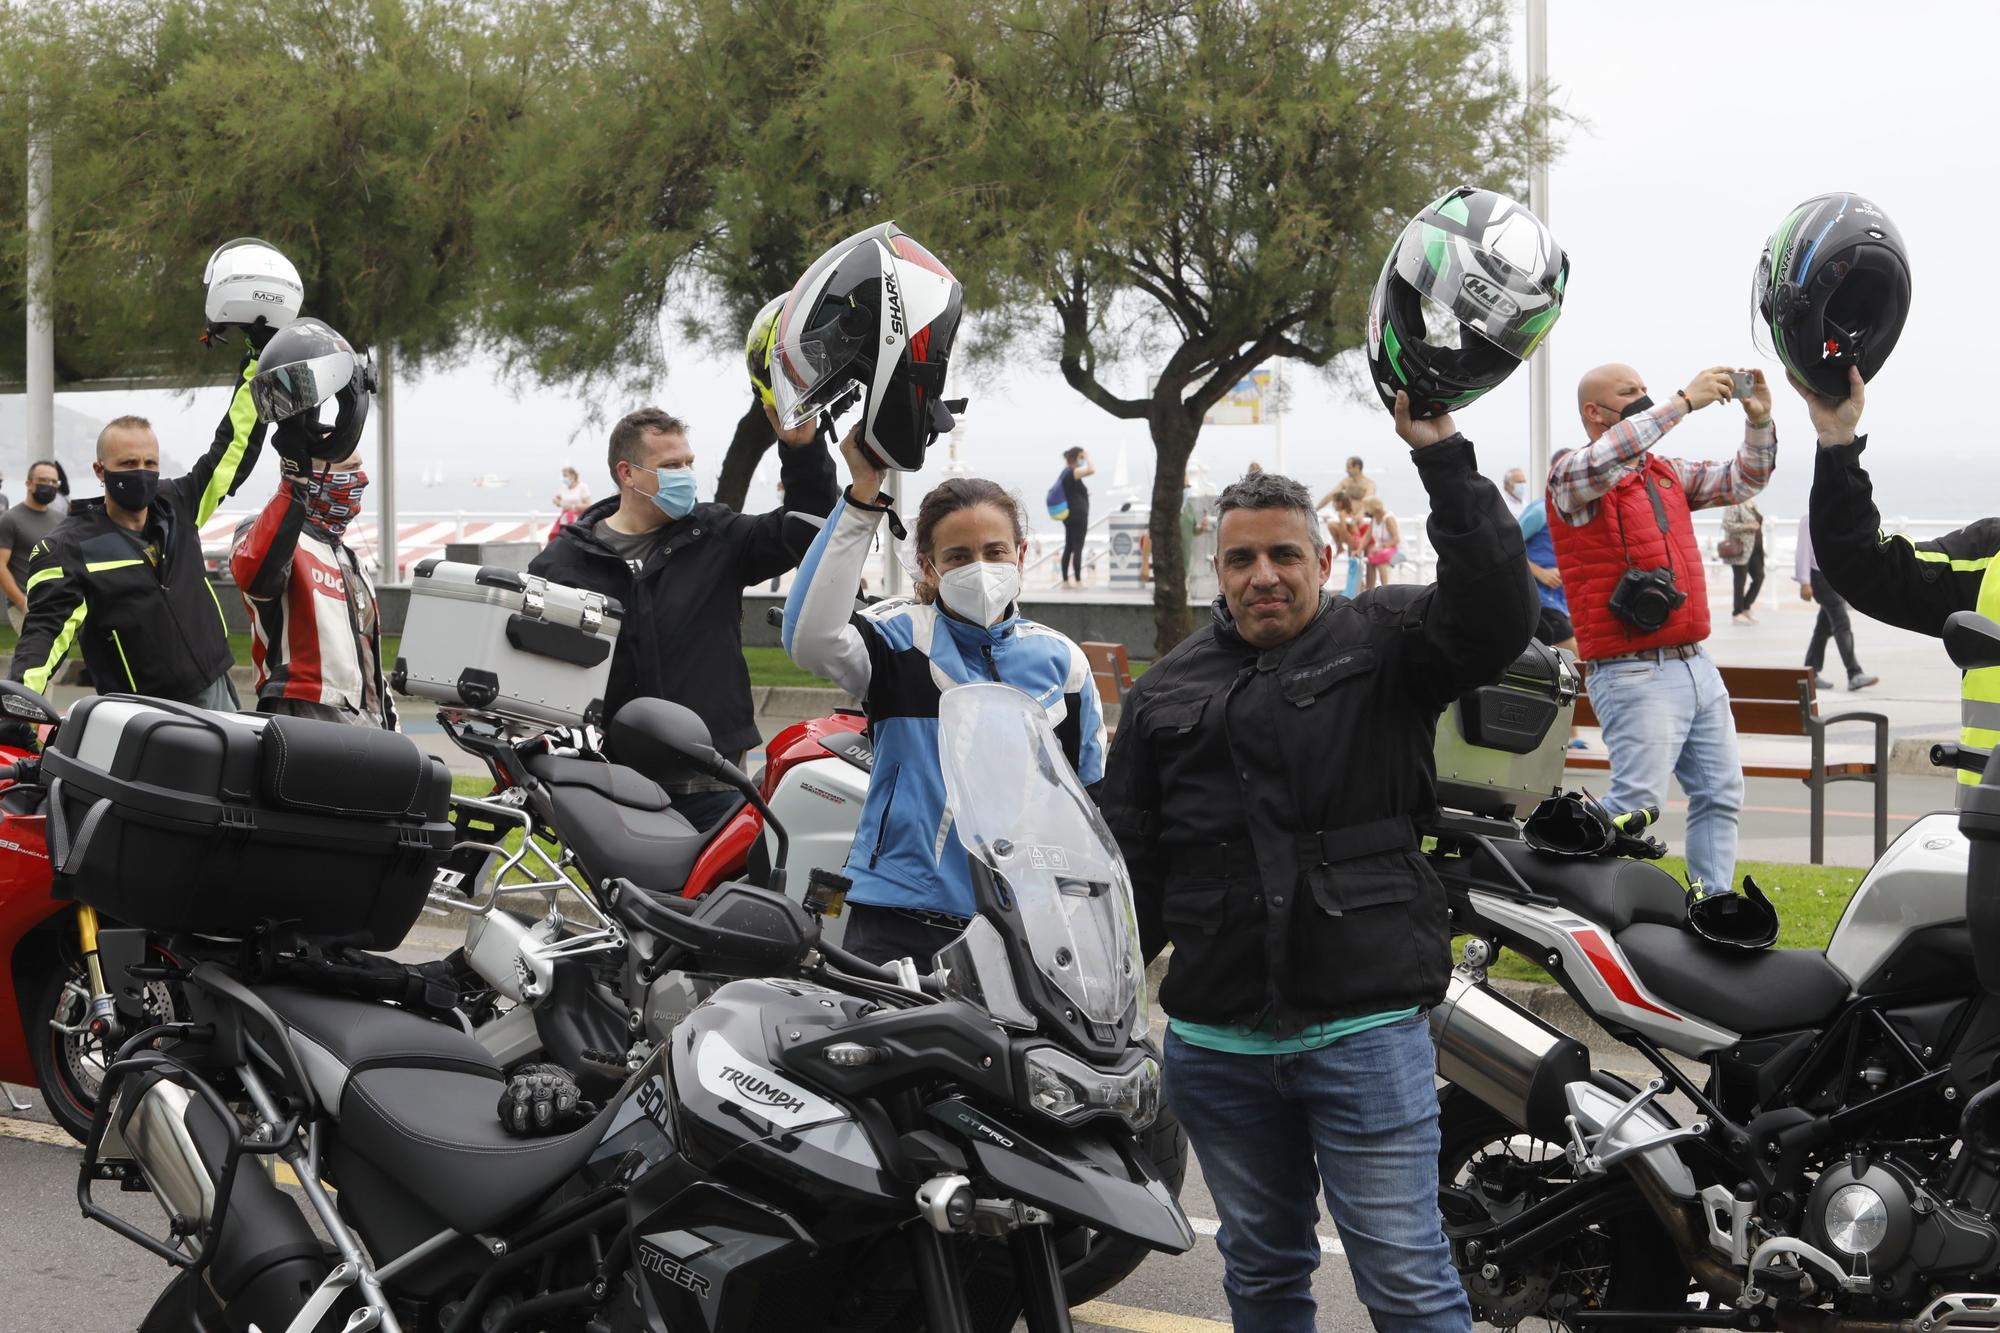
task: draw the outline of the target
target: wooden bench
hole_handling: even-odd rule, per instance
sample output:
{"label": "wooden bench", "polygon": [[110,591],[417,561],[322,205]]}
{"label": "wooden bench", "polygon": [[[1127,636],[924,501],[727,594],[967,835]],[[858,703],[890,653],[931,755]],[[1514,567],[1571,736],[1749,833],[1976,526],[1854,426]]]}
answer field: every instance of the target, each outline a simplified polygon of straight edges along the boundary
{"label": "wooden bench", "polygon": [[[1806,667],[1719,667],[1739,735],[1801,737],[1810,739],[1809,756],[1800,761],[1747,760],[1742,767],[1746,777],[1796,778],[1804,782],[1810,793],[1810,861],[1823,864],[1824,846],[1825,789],[1831,782],[1860,781],[1874,785],[1875,857],[1880,858],[1888,844],[1888,769],[1889,743],[1886,716],[1870,712],[1850,712],[1822,718],[1818,713],[1814,672]],[[1875,731],[1873,760],[1827,760],[1826,729],[1834,724],[1870,723]],[[1610,770],[1607,754],[1571,752],[1566,757],[1567,768]],[[1581,727],[1600,727],[1586,693],[1577,697],[1573,723]]]}
{"label": "wooden bench", "polygon": [[1085,642],[1078,644],[1091,666],[1101,706],[1105,708],[1120,707],[1132,685],[1127,652],[1123,643]]}

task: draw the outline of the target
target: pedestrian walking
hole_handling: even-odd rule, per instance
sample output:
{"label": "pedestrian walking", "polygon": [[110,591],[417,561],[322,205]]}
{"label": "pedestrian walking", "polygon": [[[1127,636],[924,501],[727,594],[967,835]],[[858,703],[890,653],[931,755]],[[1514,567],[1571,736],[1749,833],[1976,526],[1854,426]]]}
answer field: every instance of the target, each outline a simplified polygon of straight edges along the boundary
{"label": "pedestrian walking", "polygon": [[1060,557],[1061,585],[1065,589],[1083,587],[1083,560],[1089,520],[1089,490],[1083,480],[1095,473],[1085,449],[1073,447],[1064,452],[1065,469],[1060,480],[1068,511],[1063,519],[1064,546]]}
{"label": "pedestrian walking", "polygon": [[1836,646],[1846,671],[1849,691],[1859,690],[1878,683],[1880,677],[1864,671],[1858,662],[1847,603],[1819,568],[1814,554],[1809,513],[1799,522],[1795,558],[1795,580],[1799,583],[1801,599],[1817,604],[1818,613],[1803,663],[1814,671],[1818,688],[1831,689],[1833,682],[1823,675],[1826,647],[1830,638]]}
{"label": "pedestrian walking", "polygon": [[1721,520],[1724,535],[1717,547],[1718,556],[1732,568],[1733,590],[1732,622],[1742,624],[1757,624],[1752,608],[1760,595],[1765,573],[1765,553],[1762,515],[1754,503],[1746,501],[1726,507]]}

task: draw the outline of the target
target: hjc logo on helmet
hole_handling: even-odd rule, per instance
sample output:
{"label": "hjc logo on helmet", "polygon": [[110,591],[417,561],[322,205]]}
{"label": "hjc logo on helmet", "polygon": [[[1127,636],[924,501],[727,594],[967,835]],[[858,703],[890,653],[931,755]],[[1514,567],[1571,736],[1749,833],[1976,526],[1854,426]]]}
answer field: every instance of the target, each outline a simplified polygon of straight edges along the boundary
{"label": "hjc logo on helmet", "polygon": [[1463,276],[1461,286],[1463,291],[1477,303],[1501,317],[1511,319],[1520,313],[1520,305],[1500,289],[1478,275],[1469,273]]}

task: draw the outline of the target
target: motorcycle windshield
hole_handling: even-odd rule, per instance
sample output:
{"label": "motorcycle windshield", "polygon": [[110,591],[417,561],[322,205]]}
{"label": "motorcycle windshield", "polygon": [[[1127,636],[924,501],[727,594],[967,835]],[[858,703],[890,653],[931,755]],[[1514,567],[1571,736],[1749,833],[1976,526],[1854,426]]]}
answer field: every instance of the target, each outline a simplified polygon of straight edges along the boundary
{"label": "motorcycle windshield", "polygon": [[1036,969],[1094,1023],[1115,1024],[1132,1005],[1144,978],[1130,882],[1115,842],[1062,751],[1042,705],[1008,684],[977,682],[944,691],[939,706],[940,752],[948,801],[961,841],[1003,884]]}

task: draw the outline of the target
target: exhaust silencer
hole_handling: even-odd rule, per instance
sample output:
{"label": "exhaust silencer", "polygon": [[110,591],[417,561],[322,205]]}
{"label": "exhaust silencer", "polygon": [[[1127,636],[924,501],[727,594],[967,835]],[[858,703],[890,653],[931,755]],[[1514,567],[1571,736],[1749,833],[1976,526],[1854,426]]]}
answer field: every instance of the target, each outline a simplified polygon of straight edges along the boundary
{"label": "exhaust silencer", "polygon": [[1443,1001],[1430,1012],[1430,1024],[1437,1052],[1439,1074],[1539,1138],[1559,1143],[1567,1140],[1565,1085],[1591,1077],[1587,1047],[1490,989],[1454,973]]}
{"label": "exhaust silencer", "polygon": [[331,1268],[326,1252],[296,1203],[286,1196],[256,1162],[245,1157],[234,1174],[226,1201],[220,1199],[220,1180],[238,1125],[224,1122],[208,1102],[177,1084],[148,1071],[129,1078],[113,1109],[113,1128],[179,1232],[181,1245],[195,1255],[212,1246],[206,1280],[230,1312],[232,1327],[286,1328]]}

